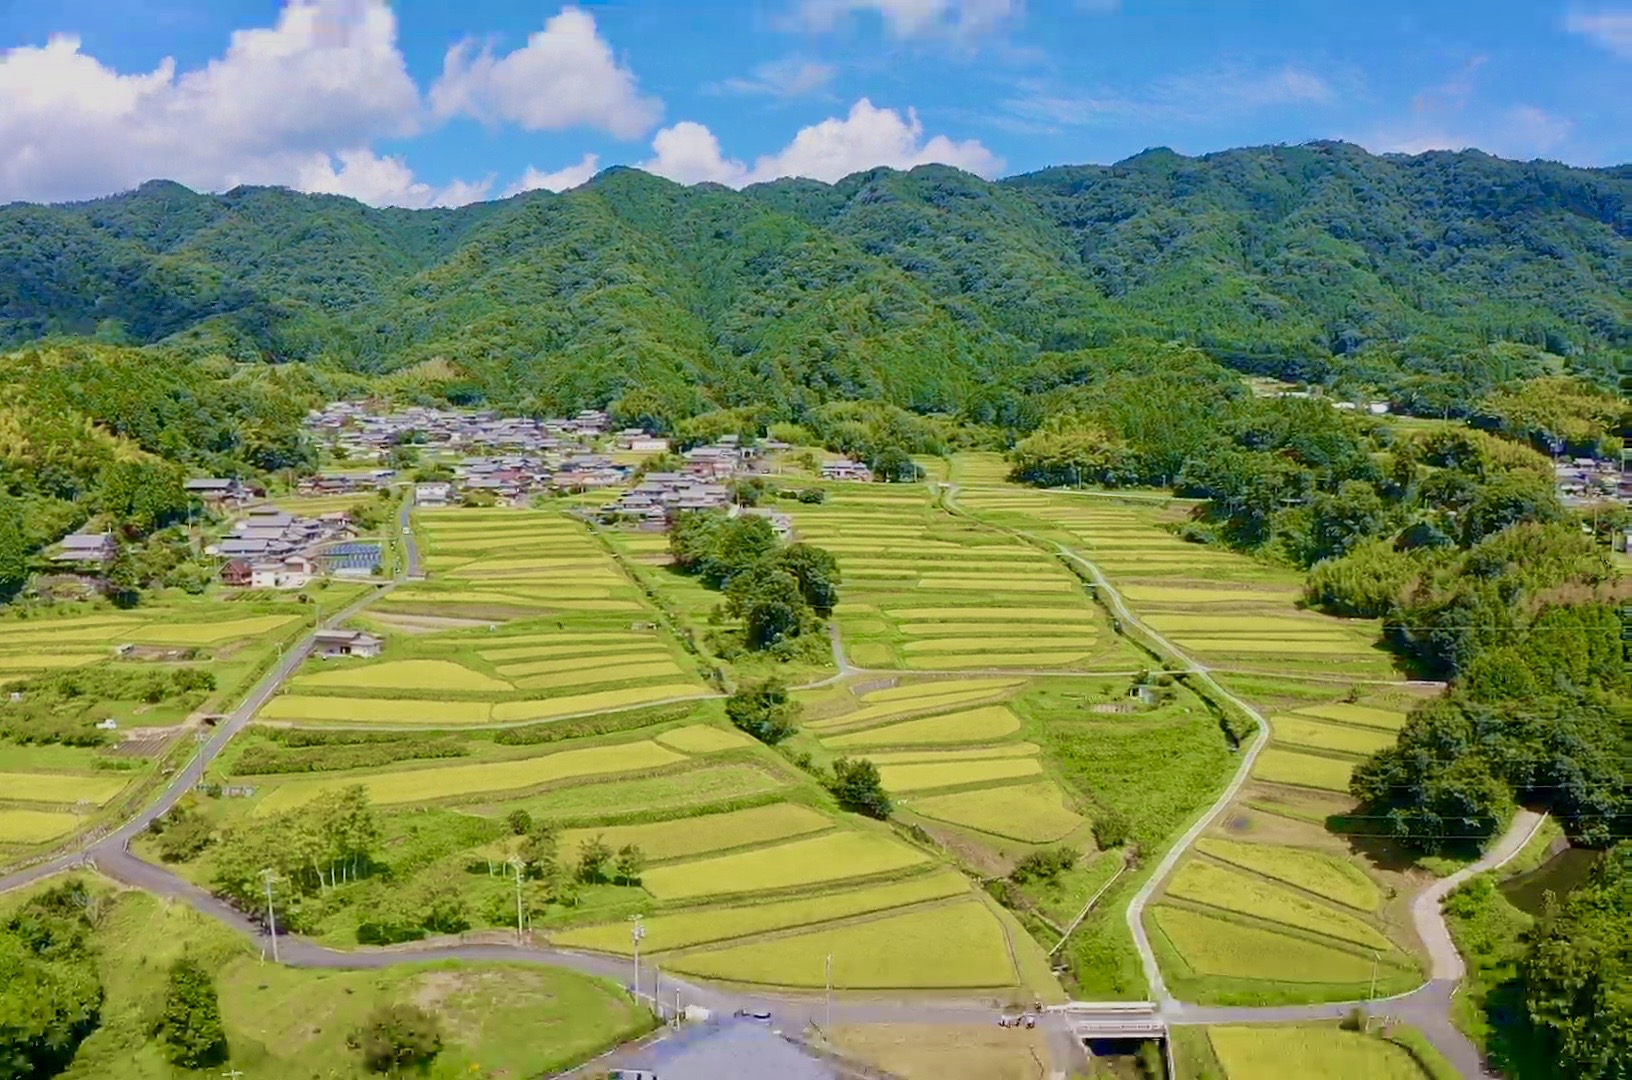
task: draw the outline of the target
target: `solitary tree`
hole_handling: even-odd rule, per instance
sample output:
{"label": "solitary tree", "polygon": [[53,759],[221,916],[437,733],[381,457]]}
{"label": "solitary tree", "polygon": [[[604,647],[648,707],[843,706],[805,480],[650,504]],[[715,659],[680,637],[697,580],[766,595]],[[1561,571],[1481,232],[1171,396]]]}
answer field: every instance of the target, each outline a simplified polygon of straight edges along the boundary
{"label": "solitary tree", "polygon": [[747,683],[739,687],[726,702],[727,715],[738,728],[767,744],[774,745],[794,733],[798,709],[797,704],[790,699],[785,686],[780,680],[773,678],[761,682]]}
{"label": "solitary tree", "polygon": [[175,1064],[188,1068],[202,1068],[215,1065],[226,1059],[228,1049],[216,991],[209,972],[192,957],[184,956],[173,963],[169,971],[165,1007],[158,1025],[158,1032],[167,1046],[169,1059]]}
{"label": "solitary tree", "polygon": [[841,756],[833,764],[834,777],[831,790],[841,805],[847,809],[882,820],[888,817],[894,806],[883,788],[876,764],[867,759],[851,759]]}

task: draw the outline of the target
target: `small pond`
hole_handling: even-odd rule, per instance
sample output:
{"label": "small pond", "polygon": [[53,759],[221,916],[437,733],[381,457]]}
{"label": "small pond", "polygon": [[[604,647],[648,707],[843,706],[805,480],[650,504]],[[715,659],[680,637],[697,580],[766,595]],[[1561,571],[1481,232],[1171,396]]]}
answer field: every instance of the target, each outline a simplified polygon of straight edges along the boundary
{"label": "small pond", "polygon": [[1498,887],[1506,899],[1516,907],[1532,915],[1541,914],[1544,904],[1544,894],[1551,889],[1561,902],[1567,894],[1584,882],[1592,867],[1601,856],[1601,851],[1564,845],[1535,869],[1507,880]]}

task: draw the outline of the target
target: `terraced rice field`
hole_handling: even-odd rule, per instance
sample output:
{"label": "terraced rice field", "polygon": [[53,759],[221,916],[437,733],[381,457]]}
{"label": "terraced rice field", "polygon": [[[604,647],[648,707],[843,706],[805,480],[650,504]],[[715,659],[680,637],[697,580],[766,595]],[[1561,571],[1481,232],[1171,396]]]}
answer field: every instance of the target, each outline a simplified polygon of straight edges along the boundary
{"label": "terraced rice field", "polygon": [[1061,792],[1052,782],[1011,785],[916,799],[904,803],[905,808],[924,817],[1028,843],[1043,844],[1060,840],[1084,824],[1084,819],[1064,806]]}
{"label": "terraced rice field", "polygon": [[496,668],[499,674],[507,678],[575,672],[595,668],[614,668],[672,660],[670,655],[658,642],[652,642],[635,651],[565,656],[555,656],[500,664]]}
{"label": "terraced rice field", "polygon": [[1232,1027],[1209,1027],[1208,1038],[1227,1080],[1427,1080],[1428,1075],[1405,1048],[1371,1035],[1325,1026],[1285,1026],[1255,1025]]}
{"label": "terraced rice field", "polygon": [[577,670],[563,670],[516,679],[516,687],[525,690],[548,690],[660,678],[681,678],[687,673],[676,663],[666,656],[660,659],[644,660],[638,663],[625,661],[606,666],[584,667]]}
{"label": "terraced rice field", "polygon": [[107,804],[129,785],[132,777],[128,775],[68,775],[43,772],[22,773],[0,772],[0,797],[11,801],[62,804],[88,802],[98,806]]}
{"label": "terraced rice field", "polygon": [[1205,836],[1196,842],[1195,849],[1208,856],[1254,872],[1361,911],[1374,911],[1382,901],[1379,887],[1358,866],[1326,853],[1300,848],[1258,843],[1249,843]]}
{"label": "terraced rice field", "polygon": [[[1290,983],[1363,985],[1371,978],[1373,957],[1272,931],[1165,905],[1149,908],[1149,919],[1195,975]],[[1382,971],[1391,975],[1394,971],[1385,964]]]}
{"label": "terraced rice field", "polygon": [[686,757],[654,742],[637,742],[560,751],[556,753],[507,761],[395,771],[318,780],[298,780],[282,783],[262,799],[254,810],[257,815],[271,814],[303,805],[326,792],[361,783],[376,804],[399,804],[524,790],[560,780],[583,776],[652,769],[684,762]]}
{"label": "terraced rice field", "polygon": [[451,661],[426,659],[386,661],[300,675],[289,682],[294,688],[396,689],[410,691],[438,691],[507,692],[513,689],[511,684]]}
{"label": "terraced rice field", "polygon": [[880,767],[881,780],[886,790],[892,793],[902,793],[939,788],[993,783],[1004,780],[1039,775],[1043,769],[1035,758],[1016,758],[950,762],[946,763],[885,765]]}
{"label": "terraced rice field", "polygon": [[825,984],[828,957],[832,957],[832,986],[843,990],[996,988],[1014,985],[1018,981],[1001,924],[980,900],[953,901],[941,907],[876,918],[755,943],[671,956],[666,966],[683,973],[741,983],[819,988]]}
{"label": "terraced rice field", "polygon": [[613,689],[546,699],[499,703],[492,707],[492,719],[497,722],[510,722],[555,719],[560,717],[656,703],[664,700],[695,698],[707,693],[699,684],[674,682],[654,685]]}
{"label": "terraced rice field", "polygon": [[836,750],[899,746],[951,744],[992,741],[1003,738],[1020,730],[1020,721],[1006,706],[992,705],[876,727],[862,731],[839,735],[823,740],[825,745]]}
{"label": "terraced rice field", "polygon": [[1166,894],[1172,897],[1281,924],[1381,951],[1391,949],[1389,941],[1377,930],[1354,916],[1303,897],[1296,893],[1253,877],[1197,860],[1190,860],[1183,864],[1166,885]]}
{"label": "terraced rice field", "polygon": [[127,631],[124,636],[129,641],[145,644],[187,646],[201,646],[216,645],[240,639],[259,636],[290,627],[299,621],[299,617],[292,615],[266,615],[212,622],[168,622],[149,624]]}
{"label": "terraced rice field", "polygon": [[939,747],[868,754],[868,758],[879,765],[929,763],[1002,758],[1033,757],[1041,751],[1036,744],[1028,742],[1018,742],[989,746],[962,748]]}
{"label": "terraced rice field", "polygon": [[[655,916],[642,920],[646,935],[641,945],[644,955],[730,940],[747,939],[771,932],[809,926],[969,894],[969,881],[956,871],[946,870],[897,882],[808,897]],[[552,935],[552,944],[627,955],[633,951],[627,923],[570,929]]]}
{"label": "terraced rice field", "polygon": [[1270,747],[1259,755],[1252,774],[1254,778],[1268,782],[1347,793],[1354,762]]}
{"label": "terraced rice field", "polygon": [[656,736],[658,742],[686,753],[703,754],[753,748],[758,743],[749,736],[739,731],[704,725],[693,725],[670,730]]}
{"label": "terraced rice field", "polygon": [[79,820],[74,814],[24,809],[0,809],[0,843],[21,845],[43,843],[69,835],[77,827]]}
{"label": "terraced rice field", "polygon": [[888,836],[874,833],[841,832],[784,844],[652,869],[643,873],[643,886],[660,900],[678,900],[712,896],[789,889],[898,871],[928,862],[928,856]]}
{"label": "terraced rice field", "polygon": [[492,721],[492,705],[486,702],[472,701],[442,701],[389,698],[374,698],[282,694],[271,699],[259,712],[258,718],[264,720],[342,724],[368,724],[451,725],[484,724]]}
{"label": "terraced rice field", "polygon": [[78,666],[106,659],[106,654],[98,653],[27,653],[0,655],[0,671],[32,672]]}
{"label": "terraced rice field", "polygon": [[763,768],[747,764],[733,763],[703,766],[679,772],[604,781],[558,788],[482,808],[482,812],[502,815],[513,809],[524,809],[536,819],[559,822],[603,818],[611,807],[620,810],[638,808],[642,813],[667,812],[765,795],[787,786],[787,780]]}
{"label": "terraced rice field", "polygon": [[[636,638],[629,635],[582,633],[571,635],[571,641],[563,634],[540,636],[533,640],[550,644],[537,643],[515,644],[476,650],[482,659],[495,663],[553,658],[616,657],[649,653],[660,646],[660,642],[651,636]],[[507,642],[528,642],[526,635],[502,639]]]}
{"label": "terraced rice field", "polygon": [[566,858],[572,858],[583,842],[598,837],[615,849],[631,844],[638,846],[650,862],[658,863],[725,849],[762,844],[828,830],[834,826],[833,820],[814,810],[798,804],[779,803],[738,811],[651,823],[566,830],[559,835],[560,850]]}
{"label": "terraced rice field", "polygon": [[1358,725],[1393,732],[1399,731],[1405,725],[1406,715],[1395,711],[1348,703],[1329,703],[1293,709],[1294,715]]}
{"label": "terraced rice field", "polygon": [[1365,729],[1293,715],[1282,715],[1271,718],[1271,729],[1276,744],[1365,756],[1393,745],[1397,739],[1394,733],[1380,730]]}

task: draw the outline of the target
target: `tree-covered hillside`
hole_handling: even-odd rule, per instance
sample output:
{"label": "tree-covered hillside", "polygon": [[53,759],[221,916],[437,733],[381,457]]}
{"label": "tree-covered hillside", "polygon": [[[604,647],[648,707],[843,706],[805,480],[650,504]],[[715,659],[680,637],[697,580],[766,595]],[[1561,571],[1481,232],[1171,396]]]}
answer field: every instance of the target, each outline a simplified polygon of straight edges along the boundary
{"label": "tree-covered hillside", "polygon": [[1378,157],[1341,142],[1235,150],[1194,159],[1157,149],[1110,167],[1061,167],[993,183],[941,166],[862,172],[832,185],[788,179],[738,192],[709,184],[689,189],[630,169],[613,169],[567,194],[536,193],[455,210],[376,210],[343,198],[248,187],[206,196],[163,181],[83,205],[0,207],[0,348],[55,334],[90,335],[125,345],[166,341],[193,353],[242,359],[321,360],[369,373],[449,360],[472,396],[532,396],[554,408],[603,403],[645,386],[687,411],[772,399],[800,408],[826,400],[880,397],[916,408],[955,407],[1045,355],[1144,341],[1187,341],[1239,369],[1372,389],[1420,410],[1449,412],[1503,380],[1575,371],[1606,380],[1632,347],[1632,180],[1622,171],[1505,161],[1474,152]]}

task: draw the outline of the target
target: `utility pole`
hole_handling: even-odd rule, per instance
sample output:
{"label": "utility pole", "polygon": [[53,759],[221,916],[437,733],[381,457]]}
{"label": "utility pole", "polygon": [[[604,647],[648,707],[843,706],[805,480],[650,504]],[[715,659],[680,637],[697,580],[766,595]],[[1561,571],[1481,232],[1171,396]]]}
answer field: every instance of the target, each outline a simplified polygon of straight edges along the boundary
{"label": "utility pole", "polygon": [[641,915],[637,914],[632,917],[632,931],[634,974],[634,995],[638,1002],[640,994],[640,955],[639,951],[641,940],[646,936]]}
{"label": "utility pole", "polygon": [[514,855],[507,861],[515,872],[516,885],[517,925],[518,944],[523,941],[522,881],[526,864],[519,855]]}
{"label": "utility pole", "polygon": [[654,1010],[657,1014],[659,1021],[663,1019],[662,1012],[661,983],[661,969],[660,965],[654,965],[654,987],[652,996],[654,1004]]}
{"label": "utility pole", "polygon": [[271,939],[272,954],[275,964],[279,961],[272,888],[273,884],[278,878],[276,871],[270,868],[262,870],[261,875],[265,882],[268,908],[267,915]]}
{"label": "utility pole", "polygon": [[825,961],[825,997],[823,1038],[831,1039],[831,1001],[832,979],[832,954],[827,954]]}
{"label": "utility pole", "polygon": [[1375,995],[1375,988],[1379,959],[1379,955],[1374,949],[1373,954],[1373,963],[1369,990],[1365,1030],[1368,1034],[1372,1018],[1373,1006]]}

